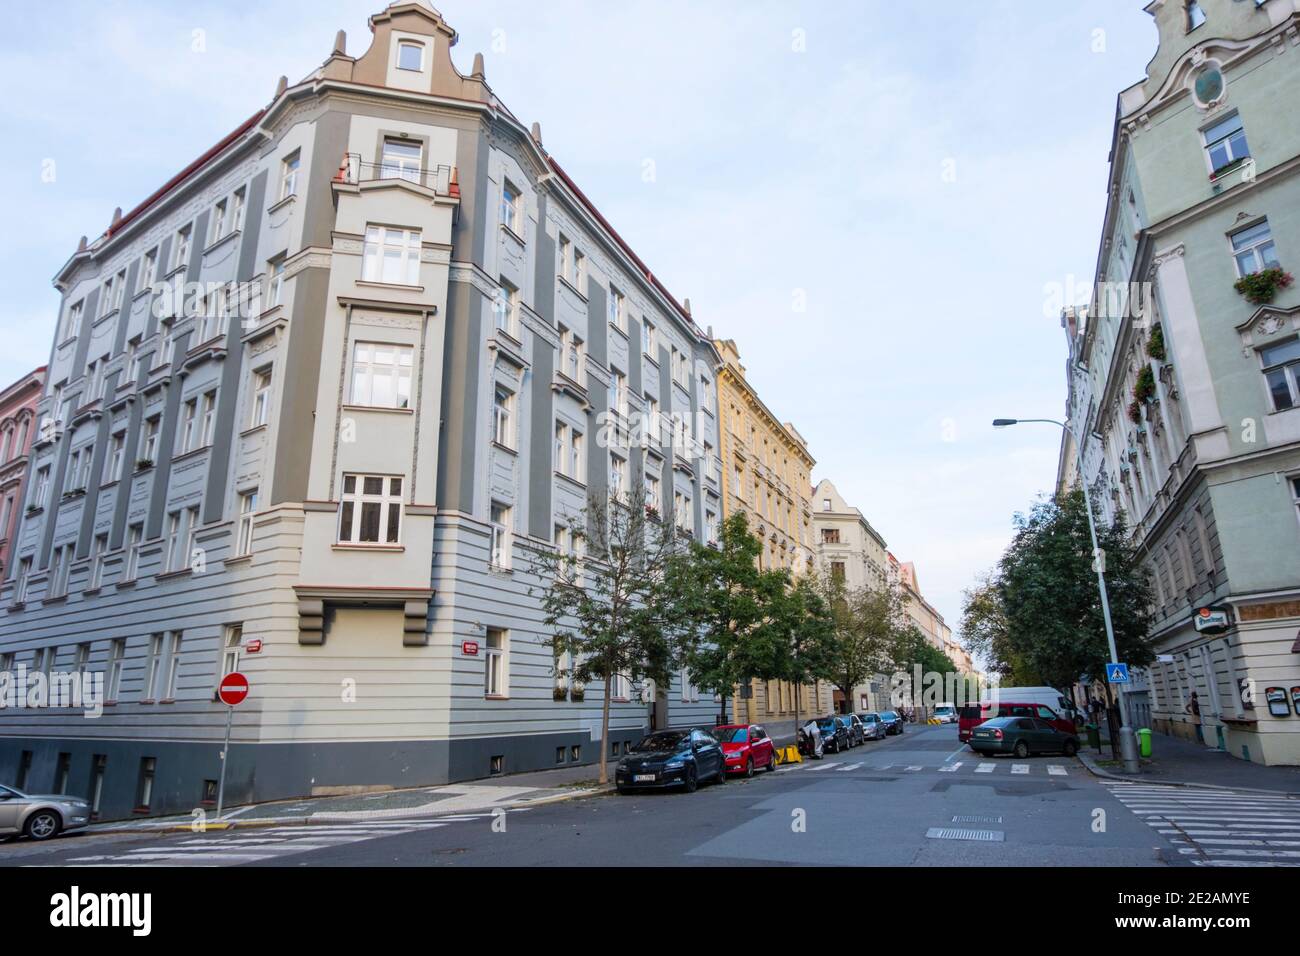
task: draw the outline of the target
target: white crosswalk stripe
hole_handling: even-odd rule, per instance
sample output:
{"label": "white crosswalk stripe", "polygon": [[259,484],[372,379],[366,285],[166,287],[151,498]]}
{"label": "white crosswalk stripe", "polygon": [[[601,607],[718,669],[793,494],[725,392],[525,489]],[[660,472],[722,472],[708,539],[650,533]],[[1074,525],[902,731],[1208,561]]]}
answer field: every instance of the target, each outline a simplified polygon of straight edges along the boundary
{"label": "white crosswalk stripe", "polygon": [[1179,854],[1193,864],[1201,866],[1300,866],[1300,799],[1219,789],[1165,786],[1107,781],[1110,792],[1137,816],[1176,847]]}
{"label": "white crosswalk stripe", "polygon": [[1036,763],[1031,764],[997,760],[975,761],[957,760],[936,765],[873,764],[869,762],[811,761],[777,768],[779,772],[789,772],[801,769],[811,772],[829,770],[844,772],[859,770],[870,772],[918,773],[932,771],[955,774],[963,776],[971,774],[1007,774],[1036,776],[1065,777],[1071,773],[1065,765]]}
{"label": "white crosswalk stripe", "polygon": [[74,865],[110,866],[232,866],[375,839],[436,829],[458,822],[489,819],[492,814],[475,814],[453,817],[401,822],[391,821],[362,824],[280,826],[176,839],[155,845],[126,849],[119,853],[72,858],[68,862]]}
{"label": "white crosswalk stripe", "polygon": [[1029,764],[1013,764],[1011,770],[1012,774],[1022,775],[1029,773],[1030,769]]}
{"label": "white crosswalk stripe", "polygon": [[1067,769],[1063,766],[1059,765],[1048,765],[1047,770],[1049,775],[1058,776],[1068,775]]}
{"label": "white crosswalk stripe", "polygon": [[863,765],[860,763],[855,763],[839,766],[836,768],[838,772],[845,772],[854,770],[859,768]]}
{"label": "white crosswalk stripe", "polygon": [[949,773],[956,772],[963,764],[962,760],[954,763],[945,765],[939,768],[939,772],[945,772]]}
{"label": "white crosswalk stripe", "polygon": [[996,768],[996,764],[989,762],[982,762],[976,767],[975,772],[978,773],[990,773],[994,772]]}

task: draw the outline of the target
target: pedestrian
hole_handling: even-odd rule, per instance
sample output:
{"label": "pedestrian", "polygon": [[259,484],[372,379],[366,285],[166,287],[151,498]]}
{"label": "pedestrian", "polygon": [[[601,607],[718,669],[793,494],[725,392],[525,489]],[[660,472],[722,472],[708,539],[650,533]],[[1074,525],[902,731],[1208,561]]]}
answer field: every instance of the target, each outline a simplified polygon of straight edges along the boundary
{"label": "pedestrian", "polygon": [[1189,703],[1185,707],[1185,711],[1191,715],[1191,719],[1195,729],[1196,736],[1198,743],[1205,745],[1204,736],[1201,718],[1200,707],[1197,692],[1192,691]]}

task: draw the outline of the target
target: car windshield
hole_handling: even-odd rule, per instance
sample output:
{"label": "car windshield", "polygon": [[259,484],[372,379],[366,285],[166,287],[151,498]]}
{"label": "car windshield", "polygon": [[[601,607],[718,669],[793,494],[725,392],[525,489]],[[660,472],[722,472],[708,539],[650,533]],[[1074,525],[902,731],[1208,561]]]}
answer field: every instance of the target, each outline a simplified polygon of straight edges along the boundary
{"label": "car windshield", "polygon": [[945,715],[953,713],[953,707],[941,706],[936,708],[936,714],[943,714]]}
{"label": "car windshield", "polygon": [[859,715],[859,719],[864,722],[874,722],[879,719],[877,714],[873,713],[865,713]]}
{"label": "car windshield", "polygon": [[896,712],[889,711],[880,713],[881,718],[885,720],[897,720],[898,716]]}
{"label": "car windshield", "polygon": [[818,727],[824,729],[834,728],[837,723],[834,717],[824,717],[826,718],[821,718],[816,721]]}
{"label": "car windshield", "polygon": [[666,731],[648,735],[637,744],[635,750],[639,751],[660,752],[670,752],[677,749],[680,744],[689,734],[685,731]]}
{"label": "car windshield", "polygon": [[998,717],[984,722],[981,726],[987,728],[1000,728],[1015,724],[1018,718],[1012,717]]}
{"label": "car windshield", "polygon": [[748,742],[748,732],[747,728],[739,727],[735,728],[723,727],[716,727],[713,731],[713,735],[720,743],[741,743]]}

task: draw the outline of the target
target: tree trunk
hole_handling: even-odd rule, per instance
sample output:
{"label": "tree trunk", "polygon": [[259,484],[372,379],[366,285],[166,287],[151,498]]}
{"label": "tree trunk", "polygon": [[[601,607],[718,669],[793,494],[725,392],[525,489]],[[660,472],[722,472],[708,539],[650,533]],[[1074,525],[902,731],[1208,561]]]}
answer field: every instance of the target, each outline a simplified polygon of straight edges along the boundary
{"label": "tree trunk", "polygon": [[612,681],[614,676],[613,673],[605,675],[602,711],[602,720],[601,747],[599,767],[599,784],[603,786],[608,783],[607,757],[609,752],[608,744],[611,701]]}
{"label": "tree trunk", "polygon": [[796,682],[795,687],[795,717],[794,724],[796,745],[798,732],[800,725],[801,695],[802,685]]}

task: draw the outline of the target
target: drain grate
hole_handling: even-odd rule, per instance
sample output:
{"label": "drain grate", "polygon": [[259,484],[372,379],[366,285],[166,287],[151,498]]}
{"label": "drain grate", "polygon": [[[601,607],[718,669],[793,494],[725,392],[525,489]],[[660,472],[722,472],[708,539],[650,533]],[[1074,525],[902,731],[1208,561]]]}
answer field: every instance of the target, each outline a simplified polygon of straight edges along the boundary
{"label": "drain grate", "polygon": [[926,837],[934,839],[945,839],[990,842],[1003,842],[1004,838],[1003,831],[973,829],[950,827],[932,827],[927,830]]}
{"label": "drain grate", "polygon": [[969,824],[978,823],[982,823],[986,824],[991,823],[1000,824],[1004,821],[1002,816],[978,815],[960,815],[952,817],[952,823],[964,823]]}

